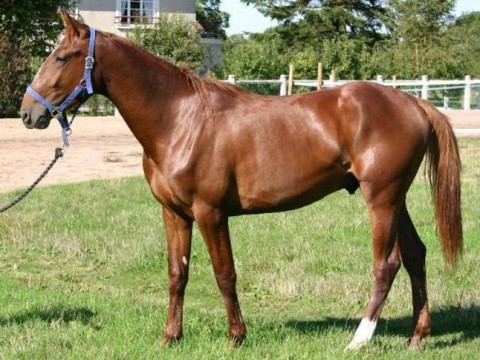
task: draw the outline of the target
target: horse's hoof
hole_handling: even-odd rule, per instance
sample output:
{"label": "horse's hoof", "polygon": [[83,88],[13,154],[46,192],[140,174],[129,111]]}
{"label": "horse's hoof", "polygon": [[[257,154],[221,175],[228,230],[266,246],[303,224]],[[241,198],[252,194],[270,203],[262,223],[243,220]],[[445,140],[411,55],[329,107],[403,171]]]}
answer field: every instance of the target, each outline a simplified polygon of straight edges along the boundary
{"label": "horse's hoof", "polygon": [[367,341],[357,342],[356,342],[352,340],[345,348],[344,351],[356,351],[366,346],[368,343]]}
{"label": "horse's hoof", "polygon": [[242,346],[246,339],[246,335],[238,336],[240,335],[234,335],[236,336],[231,336],[229,339],[229,343],[231,348],[236,349]]}
{"label": "horse's hoof", "polygon": [[182,338],[182,336],[174,337],[172,337],[165,335],[164,334],[160,340],[160,346],[163,347],[170,347],[178,343]]}
{"label": "horse's hoof", "polygon": [[416,338],[412,338],[407,341],[406,346],[408,350],[421,352],[423,349],[421,345],[420,340]]}

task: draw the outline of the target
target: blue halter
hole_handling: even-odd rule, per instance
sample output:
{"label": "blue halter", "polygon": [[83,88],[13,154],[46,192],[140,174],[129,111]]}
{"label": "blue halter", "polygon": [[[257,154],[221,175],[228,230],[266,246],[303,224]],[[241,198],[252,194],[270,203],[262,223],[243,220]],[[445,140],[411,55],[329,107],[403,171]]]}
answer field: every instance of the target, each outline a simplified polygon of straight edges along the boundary
{"label": "blue halter", "polygon": [[89,44],[87,57],[85,59],[85,68],[84,75],[81,81],[65,100],[60,105],[55,106],[43,97],[30,86],[28,86],[27,91],[32,97],[46,107],[52,116],[58,120],[62,128],[62,138],[65,146],[69,146],[68,137],[70,129],[70,124],[64,110],[69,107],[73,101],[75,101],[79,95],[83,95],[82,103],[86,101],[93,92],[92,80],[91,75],[95,60],[94,59],[94,51],[96,34],[95,29],[89,27],[90,31]]}

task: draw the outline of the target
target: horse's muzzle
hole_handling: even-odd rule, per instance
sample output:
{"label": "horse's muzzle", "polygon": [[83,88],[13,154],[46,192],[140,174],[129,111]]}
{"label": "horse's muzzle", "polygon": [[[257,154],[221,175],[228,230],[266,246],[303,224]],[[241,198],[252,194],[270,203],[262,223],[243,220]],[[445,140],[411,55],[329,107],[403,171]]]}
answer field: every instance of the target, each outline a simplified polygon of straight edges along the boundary
{"label": "horse's muzzle", "polygon": [[22,109],[20,113],[21,117],[22,120],[26,128],[31,129],[35,128],[38,129],[44,129],[48,127],[51,119],[44,115],[40,115],[37,119],[38,120],[34,121],[31,115],[26,109]]}

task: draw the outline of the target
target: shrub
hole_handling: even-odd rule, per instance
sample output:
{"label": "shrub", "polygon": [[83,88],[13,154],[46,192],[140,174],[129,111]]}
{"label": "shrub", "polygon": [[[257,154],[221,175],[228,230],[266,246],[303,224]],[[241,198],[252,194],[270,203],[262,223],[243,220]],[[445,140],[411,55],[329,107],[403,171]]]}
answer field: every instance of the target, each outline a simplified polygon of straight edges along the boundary
{"label": "shrub", "polygon": [[26,50],[26,46],[22,42],[18,43],[9,41],[6,36],[0,34],[0,118],[11,117],[17,117],[19,112],[20,105],[27,85],[33,74],[29,66],[29,62],[30,58]]}
{"label": "shrub", "polygon": [[191,69],[199,69],[205,56],[205,48],[201,41],[195,22],[180,14],[160,14],[160,17],[156,23],[137,24],[133,30],[127,36],[149,51],[177,65],[186,65]]}

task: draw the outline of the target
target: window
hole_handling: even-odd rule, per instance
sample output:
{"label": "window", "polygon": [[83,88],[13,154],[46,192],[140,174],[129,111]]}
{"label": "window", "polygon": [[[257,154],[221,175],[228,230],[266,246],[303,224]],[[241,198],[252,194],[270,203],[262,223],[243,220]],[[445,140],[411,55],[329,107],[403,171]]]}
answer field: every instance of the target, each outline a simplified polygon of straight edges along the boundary
{"label": "window", "polygon": [[120,24],[128,26],[140,21],[152,21],[154,17],[154,0],[120,0],[120,6],[119,10],[120,14]]}

